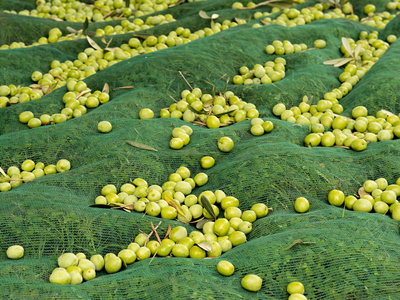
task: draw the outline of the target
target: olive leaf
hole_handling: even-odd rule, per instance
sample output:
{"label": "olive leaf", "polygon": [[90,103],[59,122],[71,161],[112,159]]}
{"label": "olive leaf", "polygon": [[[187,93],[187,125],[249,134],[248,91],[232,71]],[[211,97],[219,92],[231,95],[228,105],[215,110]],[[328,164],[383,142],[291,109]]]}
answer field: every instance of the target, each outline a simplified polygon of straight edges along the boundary
{"label": "olive leaf", "polygon": [[298,244],[315,244],[315,242],[305,242],[300,239],[296,239],[298,240],[295,240],[292,244],[287,247],[288,248],[283,249],[283,251],[286,251],[290,249],[294,246]]}
{"label": "olive leaf", "polygon": [[215,26],[214,25],[214,20],[220,16],[217,14],[212,14],[211,17],[207,15],[207,13],[205,11],[201,10],[199,12],[199,16],[204,19],[211,19],[211,27]]}
{"label": "olive leaf", "polygon": [[[281,9],[285,9],[292,6],[294,4],[299,4],[294,0],[268,0],[270,1],[265,1],[257,4],[250,7],[243,7],[238,9],[253,9],[258,7],[263,6],[277,7]],[[277,3],[278,2],[280,3]]]}
{"label": "olive leaf", "polygon": [[207,211],[214,219],[215,220],[216,220],[216,216],[213,209],[211,204],[206,196],[202,195],[201,198],[201,203],[202,205]]}
{"label": "olive leaf", "polygon": [[178,213],[184,217],[189,221],[190,221],[184,212],[182,212],[181,208],[179,203],[175,202],[173,198],[166,194],[164,194],[164,198],[165,200],[168,204],[176,209]]}
{"label": "olive leaf", "polygon": [[226,114],[229,114],[237,110],[236,108],[229,110],[225,112],[217,114],[214,115],[217,117],[218,117],[222,116]]}
{"label": "olive leaf", "polygon": [[87,17],[86,17],[84,22],[82,30],[82,34],[85,35],[87,34],[87,32],[89,21]]}
{"label": "olive leaf", "polygon": [[136,142],[130,141],[126,141],[126,143],[128,143],[130,145],[141,149],[154,151],[157,152],[158,150],[150,146]]}
{"label": "olive leaf", "polygon": [[196,228],[200,230],[202,230],[205,224],[209,222],[213,221],[213,219],[204,219],[200,220],[200,221],[196,223]]}
{"label": "olive leaf", "polygon": [[130,0],[125,0],[125,5],[128,9],[130,5]]}
{"label": "olive leaf", "polygon": [[200,242],[202,243],[198,243],[197,246],[206,251],[211,251],[212,249],[211,244],[208,242]]}
{"label": "olive leaf", "polygon": [[352,61],[358,62],[357,57],[361,49],[361,43],[357,44],[357,45],[353,52],[352,50],[349,42],[346,37],[342,37],[342,44],[346,51],[349,53],[350,57],[344,57],[337,59],[330,60],[323,62],[323,64],[328,65],[332,65],[336,67],[339,67],[344,65]]}
{"label": "olive leaf", "polygon": [[194,111],[194,113],[199,115],[204,113],[203,109],[202,111],[200,111],[196,109],[190,105],[188,105],[188,107],[193,113]]}
{"label": "olive leaf", "polygon": [[109,87],[108,83],[105,83],[103,87],[102,92],[105,93],[109,94]]}
{"label": "olive leaf", "polygon": [[0,167],[0,173],[5,176],[7,176],[3,169]]}
{"label": "olive leaf", "polygon": [[86,36],[88,42],[94,49],[98,50],[102,50],[102,48],[92,39],[88,36]]}
{"label": "olive leaf", "polygon": [[78,33],[78,30],[75,30],[74,28],[67,26],[66,28],[69,32],[74,34]]}
{"label": "olive leaf", "polygon": [[365,191],[364,188],[365,187],[360,187],[358,191],[358,195],[361,197],[365,196],[366,195],[371,195]]}

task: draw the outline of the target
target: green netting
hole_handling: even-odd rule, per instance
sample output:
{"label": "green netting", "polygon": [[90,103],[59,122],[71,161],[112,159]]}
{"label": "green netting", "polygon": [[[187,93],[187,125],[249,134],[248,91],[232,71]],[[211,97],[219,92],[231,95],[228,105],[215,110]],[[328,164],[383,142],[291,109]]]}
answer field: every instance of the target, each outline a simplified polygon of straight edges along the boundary
{"label": "green netting", "polygon": [[[62,87],[40,99],[0,109],[1,167],[6,170],[10,165],[20,165],[26,158],[51,164],[62,158],[70,160],[72,167],[68,172],[41,177],[0,194],[0,270],[0,297],[10,299],[44,298],[49,299],[165,299],[287,299],[286,286],[292,281],[302,281],[309,299],[398,299],[400,294],[399,223],[388,216],[351,211],[329,205],[327,195],[331,189],[342,189],[346,195],[355,194],[365,180],[383,177],[393,184],[399,176],[400,140],[371,143],[363,153],[339,148],[305,148],[302,141],[309,132],[308,126],[299,126],[276,118],[270,109],[279,101],[290,107],[298,104],[305,95],[319,99],[327,92],[340,85],[338,77],[342,69],[323,65],[324,61],[340,57],[341,36],[356,39],[362,30],[372,32],[375,28],[345,19],[317,20],[307,25],[290,28],[274,25],[252,28],[256,20],[180,46],[137,56],[116,64],[85,79],[91,89],[101,89],[105,83],[109,83],[111,100],[82,116],[57,125],[31,129],[18,121],[18,114],[28,110],[38,115],[58,113],[63,107],[62,97],[68,88]],[[135,213],[89,207],[104,185],[114,183],[117,187],[138,177],[158,186],[168,180],[168,176],[184,164],[194,173],[206,172],[210,178],[207,184],[194,190],[197,196],[203,191],[220,189],[240,199],[240,208],[244,211],[260,201],[275,209],[267,217],[255,221],[247,243],[234,248],[217,259],[157,258],[136,262],[112,276],[100,271],[95,279],[76,286],[60,286],[49,283],[49,275],[57,265],[57,257],[63,252],[84,252],[87,256],[119,251],[127,246],[141,230],[151,232],[150,221],[157,225],[160,219]],[[245,101],[256,105],[261,117],[274,123],[274,131],[259,138],[250,134],[250,120],[219,129],[211,129],[171,118],[158,118],[158,112],[172,103],[188,85],[179,73],[183,74],[192,87],[199,87],[205,92],[231,90]],[[398,114],[400,110],[400,44],[398,40],[340,103],[345,107],[344,115],[349,116],[354,106],[365,105],[372,115],[383,108]],[[89,45],[86,40],[75,40],[27,48],[0,51],[0,84],[30,85],[30,74],[36,70],[47,72],[52,60],[72,60]],[[277,83],[262,85],[226,85],[227,78],[235,76],[242,65],[250,67],[276,58],[265,53],[263,48],[275,40],[289,40],[293,43],[305,43],[311,48],[315,39],[326,39],[327,48],[286,55],[286,77]],[[252,16],[253,11],[236,11],[230,8],[234,1],[221,0],[187,3],[168,10],[178,21],[143,31],[156,35],[164,34],[180,26],[196,30],[209,26],[210,21],[197,17],[198,10],[221,14],[220,20]],[[24,40],[28,43],[42,36],[57,23],[65,29],[68,23],[40,20],[30,17],[1,14],[1,24],[30,24],[10,33],[11,27],[1,27],[0,44]],[[180,150],[169,149],[172,128],[187,124],[194,130],[190,143]],[[240,285],[241,278],[248,273],[258,274],[263,280],[262,289],[256,293],[247,292]],[[230,260],[237,270],[230,278],[217,273],[216,265],[220,259]],[[13,244],[24,245],[25,257],[19,260],[7,260],[6,249]],[[223,136],[231,136],[236,146],[230,153],[219,152],[216,141]],[[309,212],[299,215],[293,208],[294,200],[300,196],[307,197],[311,204]],[[379,35],[382,40],[389,34],[399,35],[399,17],[395,17]],[[198,162],[203,155],[212,155],[216,161],[215,166],[205,172]],[[108,135],[97,132],[97,123],[103,120],[112,121],[113,129]],[[150,108],[157,114],[153,120],[139,120],[141,108]],[[156,148],[159,152],[147,151],[130,146],[126,140],[139,142]],[[114,35],[111,47],[126,43],[133,34]],[[164,235],[168,226],[183,225],[179,222],[163,220],[159,232]],[[362,8],[368,1],[352,1],[356,12],[363,18]],[[297,245],[285,251],[297,238],[314,244]],[[387,1],[374,1],[378,11],[383,11]],[[307,7],[316,3],[310,1],[298,7]],[[19,1],[28,7],[34,1]],[[135,89],[113,89],[132,85]],[[185,225],[190,233],[196,227]],[[258,11],[271,10],[264,7]]]}

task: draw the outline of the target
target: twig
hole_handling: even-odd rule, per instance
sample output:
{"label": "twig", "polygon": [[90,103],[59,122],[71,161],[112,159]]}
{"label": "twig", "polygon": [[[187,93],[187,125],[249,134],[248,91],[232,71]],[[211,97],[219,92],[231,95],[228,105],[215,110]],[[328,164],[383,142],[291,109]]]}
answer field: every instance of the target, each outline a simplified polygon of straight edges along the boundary
{"label": "twig", "polygon": [[169,224],[168,227],[166,235],[165,234],[164,239],[167,239],[171,231],[171,227]]}
{"label": "twig", "polygon": [[158,251],[159,248],[157,248],[152,258],[149,263],[150,265],[151,263],[155,257],[157,255]]}
{"label": "twig", "polygon": [[291,249],[291,248],[297,244],[315,244],[315,242],[303,242],[302,240],[298,239],[294,241],[291,245],[284,249],[284,251]]}
{"label": "twig", "polygon": [[193,90],[192,86],[191,86],[184,76],[180,70],[179,72],[180,74],[190,88]]}
{"label": "twig", "polygon": [[120,87],[114,88],[114,92],[115,90],[124,89],[132,89],[135,87],[131,86],[123,86],[125,87]]}
{"label": "twig", "polygon": [[[156,237],[158,242],[159,242],[160,246],[162,244],[161,240],[157,232],[155,227],[154,226],[152,222],[151,221],[151,226]],[[161,225],[161,220],[160,223]]]}
{"label": "twig", "polygon": [[149,241],[149,239],[153,233],[157,231],[155,230],[161,225],[162,221],[160,221],[158,225],[154,228],[153,227],[153,225],[151,224],[154,231],[152,230],[148,235],[146,240],[144,246],[146,246],[148,241]]}
{"label": "twig", "polygon": [[[177,103],[178,101],[174,99],[171,95],[167,93],[167,94],[173,101]],[[168,109],[168,108],[167,107],[167,109]]]}
{"label": "twig", "polygon": [[147,236],[147,234],[143,232],[143,231],[139,229],[138,225],[136,223],[136,226],[139,232]]}

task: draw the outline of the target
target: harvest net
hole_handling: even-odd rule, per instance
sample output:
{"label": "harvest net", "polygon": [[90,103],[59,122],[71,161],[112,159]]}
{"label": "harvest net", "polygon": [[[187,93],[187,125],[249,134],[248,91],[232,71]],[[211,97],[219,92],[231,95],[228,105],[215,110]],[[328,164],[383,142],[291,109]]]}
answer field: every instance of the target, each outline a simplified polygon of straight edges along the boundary
{"label": "harvest net", "polygon": [[[151,299],[168,297],[172,299],[286,299],[288,282],[297,281],[303,282],[308,299],[398,299],[400,293],[399,222],[386,215],[353,211],[329,205],[327,195],[331,189],[340,189],[347,195],[355,194],[365,180],[383,177],[393,184],[400,175],[400,145],[398,139],[371,144],[362,152],[330,147],[305,148],[302,143],[310,128],[281,120],[272,114],[272,107],[280,102],[289,107],[299,104],[304,95],[318,99],[341,84],[337,78],[343,69],[322,64],[327,60],[341,57],[340,49],[342,36],[356,40],[362,31],[377,31],[383,41],[389,34],[400,35],[399,17],[394,17],[383,30],[343,18],[318,20],[302,26],[286,27],[275,25],[252,27],[258,19],[182,45],[132,57],[91,75],[84,80],[92,90],[101,90],[106,82],[110,88],[110,101],[81,116],[56,125],[30,129],[17,118],[22,111],[31,111],[36,115],[58,113],[63,107],[62,98],[68,88],[64,86],[37,100],[0,108],[1,167],[6,171],[9,166],[20,165],[26,158],[52,165],[63,158],[71,162],[71,170],[35,179],[0,194],[0,240],[0,298],[21,299],[31,298],[84,299],[122,298]],[[256,221],[246,243],[232,249],[216,259],[159,258],[138,261],[116,274],[98,273],[95,279],[76,285],[61,286],[49,283],[49,275],[57,265],[57,257],[64,252],[95,254],[117,253],[131,243],[140,230],[151,232],[150,222],[157,224],[162,219],[136,213],[90,207],[105,184],[121,185],[140,176],[150,184],[162,185],[181,166],[187,166],[193,174],[204,172],[210,177],[206,185],[195,188],[193,193],[199,195],[202,191],[219,189],[238,198],[242,211],[261,201],[275,210]],[[250,133],[250,119],[217,130],[172,118],[159,118],[159,111],[173,103],[189,85],[206,93],[230,91],[247,102],[255,104],[262,118],[274,122],[274,131],[257,138]],[[343,115],[351,117],[352,108],[363,104],[373,116],[381,108],[398,114],[400,110],[400,44],[397,40],[383,55],[350,93],[340,101],[344,108]],[[30,86],[32,71],[48,72],[52,60],[73,60],[89,45],[86,38],[25,48],[0,51],[0,84]],[[305,43],[310,49],[316,39],[325,39],[327,47],[286,55],[286,78],[272,84],[233,85],[231,80],[241,67],[264,63],[277,57],[264,53],[265,46],[276,40]],[[234,10],[230,0],[183,3],[167,10],[177,20],[135,33],[159,36],[181,27],[194,31],[210,26],[211,20],[198,17],[199,10],[220,15],[215,21],[238,18],[249,19],[255,10]],[[29,45],[56,26],[65,31],[67,26],[82,28],[82,23],[60,22],[25,16],[1,13],[0,45],[21,41]],[[180,150],[170,149],[171,129],[187,124],[194,130],[189,144]],[[250,272],[263,278],[262,290],[252,294],[241,287],[241,278]],[[34,9],[34,1],[2,1],[1,9]],[[235,264],[235,273],[228,278],[217,273],[216,264],[223,259]],[[25,248],[24,259],[7,260],[6,249],[15,243]],[[222,135],[232,137],[236,147],[229,153],[218,151],[217,142]],[[310,210],[302,215],[294,211],[294,200],[302,195],[310,201]],[[162,220],[159,230],[160,236],[165,234],[168,226],[184,225],[190,233],[197,228],[172,220]],[[127,43],[134,33],[113,35],[110,48]],[[201,168],[199,161],[205,154],[215,158],[215,166],[207,170]],[[97,123],[104,120],[112,122],[113,130],[106,134],[98,133]],[[364,18],[363,7],[371,1],[353,0],[354,12]],[[139,119],[139,110],[150,107],[155,113],[155,119]],[[151,146],[159,151],[149,151],[126,144],[127,140]],[[120,20],[89,24],[89,30],[104,27],[104,23],[118,25]],[[388,1],[373,1],[378,11],[384,11]],[[298,4],[299,8],[314,6],[316,0]],[[256,11],[271,11],[271,7],[261,6]],[[115,88],[133,86],[130,90]],[[305,244],[292,244],[299,239]],[[101,45],[100,38],[92,38]]]}

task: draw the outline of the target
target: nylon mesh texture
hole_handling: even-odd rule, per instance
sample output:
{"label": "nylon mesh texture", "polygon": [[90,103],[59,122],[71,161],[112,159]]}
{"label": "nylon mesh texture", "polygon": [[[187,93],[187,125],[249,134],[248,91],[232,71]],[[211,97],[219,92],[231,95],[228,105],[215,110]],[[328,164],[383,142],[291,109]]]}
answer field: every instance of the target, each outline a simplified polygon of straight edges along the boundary
{"label": "nylon mesh texture", "polygon": [[[52,165],[62,158],[70,160],[72,167],[68,172],[41,177],[0,194],[0,288],[0,298],[17,299],[38,298],[45,299],[162,299],[287,299],[286,286],[292,281],[302,281],[309,299],[399,299],[400,290],[399,223],[388,216],[375,213],[354,212],[329,205],[327,195],[331,189],[342,189],[346,195],[355,194],[365,180],[383,177],[393,184],[400,175],[400,143],[398,139],[370,144],[363,153],[339,148],[305,148],[302,143],[310,128],[278,120],[270,109],[280,101],[288,107],[299,104],[304,95],[320,100],[325,93],[340,85],[338,78],[343,69],[322,65],[324,61],[342,56],[339,49],[343,36],[357,40],[361,30],[372,32],[375,28],[345,19],[317,20],[307,25],[290,28],[274,25],[252,28],[256,20],[186,44],[134,57],[100,71],[84,80],[91,89],[101,89],[105,83],[109,83],[111,100],[82,116],[57,125],[29,129],[17,119],[22,111],[32,111],[35,115],[58,113],[63,107],[62,97],[68,88],[62,87],[40,99],[0,109],[0,155],[2,169],[21,164],[26,158]],[[76,286],[60,286],[49,283],[49,276],[62,252],[84,252],[87,256],[119,251],[131,243],[139,231],[151,232],[150,222],[157,224],[161,219],[140,214],[89,207],[105,184],[121,185],[140,176],[151,184],[162,185],[175,170],[184,164],[194,173],[205,172],[210,177],[207,184],[192,191],[198,196],[202,191],[220,189],[238,198],[242,211],[261,201],[275,210],[254,223],[247,243],[234,248],[217,259],[154,258],[136,262],[124,270],[111,275],[100,271],[95,279]],[[205,92],[230,90],[245,101],[256,105],[261,117],[274,123],[274,131],[259,137],[250,134],[250,120],[217,129],[210,129],[172,118],[158,118],[159,110],[174,103],[169,95],[177,99],[188,86],[179,71],[191,85]],[[372,115],[383,108],[397,114],[400,110],[400,42],[396,41],[348,95],[340,101],[347,117],[355,106],[364,105]],[[89,46],[86,40],[75,40],[34,47],[0,51],[0,84],[30,85],[30,74],[37,70],[47,73],[52,60],[74,60],[79,53]],[[263,48],[275,40],[289,40],[293,43],[305,43],[311,48],[315,39],[325,39],[327,47],[284,56],[287,62],[286,77],[277,83],[262,85],[226,85],[227,77],[233,78],[242,66],[252,67],[276,58],[265,53]],[[217,13],[227,19],[250,17],[254,11],[234,11],[229,0],[209,1],[184,4],[168,10],[177,21],[143,31],[154,35],[166,34],[180,26],[196,30],[209,26],[210,21],[197,17],[198,10],[206,10],[208,14]],[[64,28],[72,24],[1,14],[1,24],[30,24],[12,32],[11,25],[0,30],[0,45],[25,38],[27,43],[37,39],[58,23]],[[169,149],[172,128],[188,124],[194,131],[189,144],[180,150]],[[258,274],[264,281],[260,292],[252,293],[241,288],[241,278],[248,273]],[[13,244],[24,245],[25,257],[19,260],[7,260],[6,249]],[[216,264],[223,259],[235,264],[235,273],[228,278],[217,273]],[[236,144],[231,153],[221,153],[217,147],[217,139],[229,135]],[[294,200],[302,195],[311,202],[309,213],[299,214],[294,211]],[[378,36],[383,39],[390,34],[399,35],[399,17],[395,17]],[[209,170],[202,169],[198,161],[205,155],[212,155],[217,163]],[[97,122],[109,120],[114,127],[110,133],[102,134],[97,131]],[[157,115],[152,120],[139,120],[139,110],[150,107]],[[158,152],[142,150],[128,145],[127,140],[138,142],[157,148]],[[113,36],[112,47],[129,41],[133,33]],[[164,236],[168,226],[183,225],[175,221],[163,220],[158,232]],[[351,1],[359,15],[368,1]],[[383,11],[387,1],[374,1],[378,11]],[[313,243],[296,245],[285,251],[297,239]],[[298,7],[312,6],[316,1],[310,1]],[[28,7],[34,1],[19,1]],[[113,89],[132,85],[135,89]],[[196,227],[184,225],[190,233]],[[102,24],[90,24],[96,29]]]}

